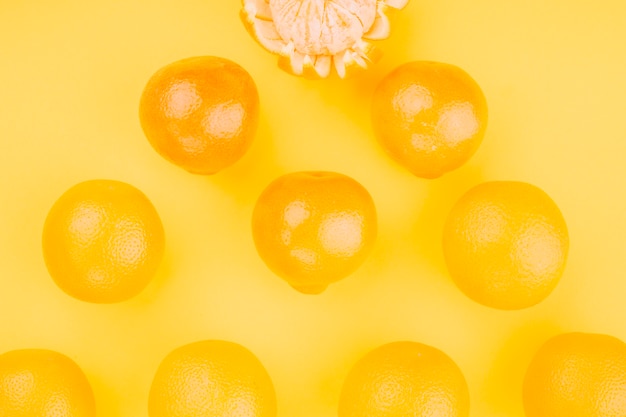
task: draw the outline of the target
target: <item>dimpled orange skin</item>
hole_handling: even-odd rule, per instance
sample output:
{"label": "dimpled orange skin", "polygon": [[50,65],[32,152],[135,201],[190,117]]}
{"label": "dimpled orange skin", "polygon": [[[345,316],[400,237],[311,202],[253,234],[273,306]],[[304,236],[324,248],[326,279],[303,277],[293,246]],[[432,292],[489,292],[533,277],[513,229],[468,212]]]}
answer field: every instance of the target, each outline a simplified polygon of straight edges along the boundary
{"label": "dimpled orange skin", "polygon": [[579,417],[626,417],[626,344],[612,336],[601,334],[579,333],[565,333],[551,338],[538,350],[527,369],[523,386],[523,401],[526,417],[552,417],[556,416]]}
{"label": "dimpled orange skin", "polygon": [[257,128],[259,116],[259,98],[256,86],[248,72],[235,62],[220,57],[202,56],[184,59],[170,64],[157,71],[149,80],[143,92],[140,103],[140,119],[143,130],[152,147],[166,159],[192,173],[208,175],[213,174],[233,164],[243,156],[251,145]]}
{"label": "dimpled orange skin", "polygon": [[455,205],[448,216],[443,232],[443,247],[446,264],[452,278],[457,285],[467,296],[484,305],[500,309],[510,310],[526,308],[535,305],[544,299],[553,291],[564,271],[569,245],[569,236],[565,221],[558,207],[546,193],[537,187],[528,183],[511,181],[494,181],[481,184],[468,191]]}
{"label": "dimpled orange skin", "polygon": [[469,416],[469,390],[462,372],[453,360],[443,352],[433,347],[416,342],[402,341],[387,344],[374,349],[356,363],[347,376],[340,395],[338,410],[338,417],[465,417]]}
{"label": "dimpled orange skin", "polygon": [[93,392],[89,382],[84,373],[75,362],[68,357],[55,351],[40,349],[25,349],[11,351],[0,355],[0,416],[7,417],[96,417],[96,406]]}
{"label": "dimpled orange skin", "polygon": [[149,417],[224,417],[228,416],[257,417],[275,417],[277,413],[276,398],[273,384],[268,373],[257,357],[246,348],[236,343],[218,340],[207,340],[193,343],[179,347],[166,356],[159,366],[151,386],[149,396]]}
{"label": "dimpled orange skin", "polygon": [[379,142],[391,157],[418,177],[431,179],[436,178],[463,165],[477,150],[483,139],[487,124],[487,105],[485,97],[480,87],[464,70],[449,64],[426,61],[414,61],[401,65],[387,75],[378,85],[373,96],[371,113],[374,132]]}
{"label": "dimpled orange skin", "polygon": [[362,185],[348,176],[338,173],[313,171],[286,174],[273,181],[260,195],[254,209],[252,221],[253,238],[259,255],[270,269],[297,290],[307,294],[317,294],[323,292],[329,284],[344,278],[356,270],[365,260],[374,244],[377,233],[377,215],[372,197]]}
{"label": "dimpled orange skin", "polygon": [[69,295],[81,300],[96,303],[110,303],[124,301],[140,293],[148,284],[156,272],[164,253],[164,230],[159,216],[151,202],[140,190],[123,182],[111,180],[90,180],[78,184],[69,189],[55,202],[46,219],[43,232],[43,254],[48,271],[58,286]]}

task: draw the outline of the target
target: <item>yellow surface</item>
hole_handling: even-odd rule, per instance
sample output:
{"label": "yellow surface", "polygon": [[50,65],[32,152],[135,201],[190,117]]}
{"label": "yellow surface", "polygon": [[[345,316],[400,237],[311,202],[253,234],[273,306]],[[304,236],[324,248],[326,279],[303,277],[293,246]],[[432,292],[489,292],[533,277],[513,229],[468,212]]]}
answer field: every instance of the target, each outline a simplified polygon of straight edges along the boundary
{"label": "yellow surface", "polygon": [[[365,351],[394,340],[412,340],[438,347],[456,361],[468,379],[472,417],[522,417],[521,394],[523,372],[535,351],[549,337],[563,331],[603,332],[626,340],[624,313],[626,254],[626,164],[626,3],[621,0],[411,1],[403,12],[396,13],[390,39],[378,43],[386,54],[370,72],[350,80],[307,81],[285,74],[276,68],[276,59],[252,40],[239,21],[239,0],[1,1],[0,6],[0,197],[0,352],[20,348],[51,348],[72,357],[82,368],[93,385],[101,417],[146,417],[149,385],[161,359],[174,348],[201,339],[225,339],[245,345],[261,359],[275,382],[280,417],[335,417],[340,387],[349,368]],[[469,300],[453,284],[445,269],[440,241],[444,219],[455,201],[469,188],[485,180],[520,180],[538,185],[560,206],[570,229],[571,247],[566,271],[557,289],[539,306],[516,312],[495,311]],[[56,287],[45,268],[41,251],[41,233],[45,216],[56,199],[73,184],[93,178],[117,179],[138,187],[152,200],[164,223],[167,242],[164,262],[152,284],[138,297],[117,305],[93,305],[73,299]],[[352,176],[371,192],[379,213],[379,236],[371,257],[356,273],[317,296],[301,295],[271,273],[256,255],[249,227],[255,197],[278,175],[297,170],[333,170]],[[232,167],[212,177],[195,176],[165,161],[152,149],[140,130],[137,105],[144,85],[155,70],[172,61],[195,55],[218,55],[235,61],[248,70],[258,84],[262,108],[259,132],[248,154]],[[491,112],[485,140],[475,156],[463,168],[434,181],[418,179],[393,162],[376,143],[369,122],[369,100],[376,83],[396,65],[418,59],[445,61],[462,67],[483,87]]]}

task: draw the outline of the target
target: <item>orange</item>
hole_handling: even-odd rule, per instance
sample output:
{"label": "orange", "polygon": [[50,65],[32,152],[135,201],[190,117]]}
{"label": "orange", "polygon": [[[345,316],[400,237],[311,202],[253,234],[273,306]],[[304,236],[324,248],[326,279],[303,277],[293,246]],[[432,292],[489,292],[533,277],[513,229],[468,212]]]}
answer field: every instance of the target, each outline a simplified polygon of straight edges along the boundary
{"label": "orange", "polygon": [[257,251],[268,267],[301,293],[316,294],[324,291],[329,284],[344,278],[356,270],[365,260],[374,244],[377,232],[377,217],[373,200],[365,188],[352,178],[339,173],[314,171],[292,173],[281,176],[268,185],[257,200],[252,217],[252,232]]}
{"label": "orange", "polygon": [[243,0],[241,18],[247,30],[258,43],[270,52],[279,55],[279,66],[289,73],[310,78],[326,78],[333,68],[341,79],[350,73],[367,68],[382,55],[369,41],[386,39],[390,33],[389,12],[394,9],[402,9],[409,0],[326,0],[322,2],[318,0]]}
{"label": "orange", "polygon": [[469,417],[469,390],[465,379],[460,369],[452,359],[440,350],[424,344],[407,341],[401,341],[383,345],[371,351],[358,361],[350,371],[344,382],[339,401],[338,417]]}
{"label": "orange", "polygon": [[505,310],[520,309],[535,305],[548,296],[556,286],[564,271],[569,245],[568,230],[564,219],[558,207],[546,193],[537,187],[528,183],[511,181],[493,181],[478,185],[462,196],[449,213],[443,232],[443,247],[446,265],[454,282],[467,296],[484,305]]}
{"label": "orange", "polygon": [[219,340],[206,340],[185,345],[176,349],[166,356],[158,367],[149,392],[149,417],[225,417],[229,416],[262,417],[273,417],[277,416],[276,396],[270,377],[263,365],[255,355],[246,348],[236,343]]}
{"label": "orange", "polygon": [[233,164],[243,156],[252,144],[259,120],[259,97],[255,83],[247,71],[236,63],[220,57],[201,56],[180,60],[163,67],[152,76],[145,87],[140,102],[140,121],[145,135],[154,149],[166,159],[192,173],[209,175],[213,174]]}
{"label": "orange", "polygon": [[615,337],[603,334],[577,333],[564,333],[551,338],[537,351],[528,368],[523,382],[523,403],[527,417],[552,417],[556,416],[579,417],[611,417],[626,416],[626,344]]}
{"label": "orange", "polygon": [[60,353],[54,351],[41,349],[23,349],[6,352],[0,356],[0,416],[7,417],[96,417],[96,408],[94,395],[88,379],[78,365],[70,358]]}
{"label": "orange", "polygon": [[429,179],[436,178],[463,165],[477,150],[483,139],[487,124],[487,106],[485,97],[479,85],[463,70],[456,66],[444,63],[425,61],[413,61],[399,66],[382,79],[374,92],[371,110],[372,123],[375,136],[390,156],[416,176]]}
{"label": "orange", "polygon": [[164,252],[164,230],[159,216],[151,202],[140,190],[126,183],[110,180],[90,180],[78,184],[70,188],[54,203],[45,221],[43,232],[43,254],[48,271],[58,286],[69,295],[81,300],[97,303],[109,303],[127,300],[142,291],[154,276]]}

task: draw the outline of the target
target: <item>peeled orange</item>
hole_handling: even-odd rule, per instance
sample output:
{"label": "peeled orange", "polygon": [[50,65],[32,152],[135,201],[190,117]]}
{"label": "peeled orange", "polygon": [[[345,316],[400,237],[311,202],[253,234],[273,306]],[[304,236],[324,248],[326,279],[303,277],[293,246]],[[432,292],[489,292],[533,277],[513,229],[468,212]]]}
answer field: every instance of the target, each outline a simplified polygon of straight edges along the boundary
{"label": "peeled orange", "polygon": [[279,67],[292,74],[304,76],[308,78],[326,78],[334,69],[341,79],[353,72],[367,68],[380,57],[381,53],[368,41],[386,39],[390,33],[390,25],[388,16],[390,9],[402,9],[409,1],[407,0],[244,0],[241,16],[246,28],[255,40],[267,50],[279,56]]}

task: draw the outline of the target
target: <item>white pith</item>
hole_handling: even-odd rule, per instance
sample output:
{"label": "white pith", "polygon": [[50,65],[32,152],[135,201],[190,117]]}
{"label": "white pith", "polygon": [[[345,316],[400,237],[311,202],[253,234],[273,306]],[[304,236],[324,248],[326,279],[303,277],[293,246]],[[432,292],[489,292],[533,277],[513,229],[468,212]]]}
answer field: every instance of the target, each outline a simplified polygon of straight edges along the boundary
{"label": "white pith", "polygon": [[365,68],[369,65],[372,47],[367,40],[380,40],[389,36],[389,22],[385,13],[389,7],[400,9],[405,6],[408,0],[243,0],[242,16],[249,29],[260,44],[270,51],[287,59],[290,71],[297,75],[302,75],[306,69],[311,69],[321,78],[328,76],[333,66],[340,77],[345,77],[346,68],[354,65]]}

